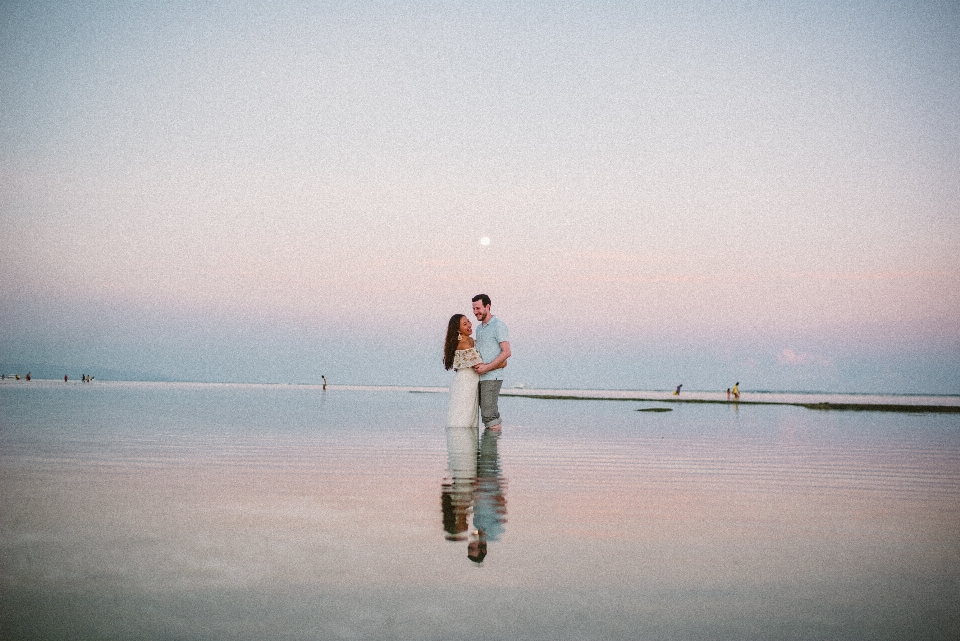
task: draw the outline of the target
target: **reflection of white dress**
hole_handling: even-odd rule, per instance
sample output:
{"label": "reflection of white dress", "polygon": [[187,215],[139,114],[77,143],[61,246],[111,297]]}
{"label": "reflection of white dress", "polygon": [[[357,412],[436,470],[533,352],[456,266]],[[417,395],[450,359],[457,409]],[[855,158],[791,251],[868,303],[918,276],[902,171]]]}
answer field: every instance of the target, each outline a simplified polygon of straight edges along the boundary
{"label": "reflection of white dress", "polygon": [[482,359],[475,347],[464,350],[456,350],[452,368],[457,369],[450,387],[450,394],[447,419],[447,427],[478,427],[478,391],[479,375],[472,369],[473,365],[481,363]]}

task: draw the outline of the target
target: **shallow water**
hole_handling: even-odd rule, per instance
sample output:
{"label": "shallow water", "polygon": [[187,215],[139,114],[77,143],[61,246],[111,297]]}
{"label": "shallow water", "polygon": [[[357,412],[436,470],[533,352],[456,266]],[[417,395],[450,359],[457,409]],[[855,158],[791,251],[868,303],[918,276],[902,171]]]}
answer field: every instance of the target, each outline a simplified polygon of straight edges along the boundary
{"label": "shallow water", "polygon": [[[414,639],[567,638],[603,639],[958,638],[960,626],[960,416],[824,412],[786,406],[676,405],[670,413],[636,412],[644,403],[503,397],[504,431],[475,435],[451,434],[444,427],[446,396],[395,389],[329,389],[301,386],[33,382],[0,386],[0,557],[2,564],[0,621],[4,638]],[[477,529],[485,530],[486,555],[479,564],[467,557],[479,547]]]}

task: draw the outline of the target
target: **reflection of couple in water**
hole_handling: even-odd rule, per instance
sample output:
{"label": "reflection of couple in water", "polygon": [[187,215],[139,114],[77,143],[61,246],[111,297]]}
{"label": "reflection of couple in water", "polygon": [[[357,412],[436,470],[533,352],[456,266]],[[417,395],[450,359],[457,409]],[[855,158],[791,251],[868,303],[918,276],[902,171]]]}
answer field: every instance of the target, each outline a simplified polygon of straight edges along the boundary
{"label": "reflection of couple in water", "polygon": [[[504,494],[506,482],[501,476],[497,449],[500,432],[494,429],[485,429],[482,438],[478,439],[478,427],[446,427],[450,478],[444,482],[441,499],[444,529],[448,541],[468,541],[468,558],[478,563],[486,556],[488,541],[497,541],[503,532],[506,519],[506,500]],[[472,510],[473,530],[469,532],[468,521]]]}
{"label": "reflection of couple in water", "polygon": [[[451,480],[443,486],[442,501],[445,531],[449,540],[463,540],[469,538],[468,558],[479,563],[485,557],[487,540],[496,541],[502,532],[505,519],[505,502],[497,452],[497,447],[501,426],[498,404],[502,370],[511,354],[508,331],[504,323],[490,313],[491,301],[486,294],[474,296],[472,303],[473,311],[480,324],[474,340],[472,323],[465,315],[455,314],[449,320],[444,348],[444,367],[456,371],[451,385],[447,421],[447,440]],[[467,520],[472,508],[474,531],[468,538]],[[485,431],[480,440],[478,414],[482,415]]]}

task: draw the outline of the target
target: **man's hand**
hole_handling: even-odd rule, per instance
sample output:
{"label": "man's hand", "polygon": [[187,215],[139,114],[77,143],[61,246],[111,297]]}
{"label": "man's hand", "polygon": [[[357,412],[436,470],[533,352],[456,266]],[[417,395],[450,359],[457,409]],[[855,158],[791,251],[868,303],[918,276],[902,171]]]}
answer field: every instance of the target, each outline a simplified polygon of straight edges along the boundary
{"label": "man's hand", "polygon": [[473,369],[480,375],[493,370],[505,367],[508,359],[511,355],[510,344],[506,341],[499,343],[501,348],[501,352],[494,360],[489,363],[481,363],[473,366]]}

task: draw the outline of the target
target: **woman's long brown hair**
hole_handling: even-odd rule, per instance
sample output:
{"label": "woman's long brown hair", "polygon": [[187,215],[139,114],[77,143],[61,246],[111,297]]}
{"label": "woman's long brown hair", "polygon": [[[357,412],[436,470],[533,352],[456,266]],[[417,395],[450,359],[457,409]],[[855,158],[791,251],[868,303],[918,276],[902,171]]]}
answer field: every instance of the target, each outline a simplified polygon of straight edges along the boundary
{"label": "woman's long brown hair", "polygon": [[444,348],[444,364],[446,371],[452,368],[457,345],[459,341],[459,328],[460,322],[464,315],[462,314],[455,314],[449,319]]}

